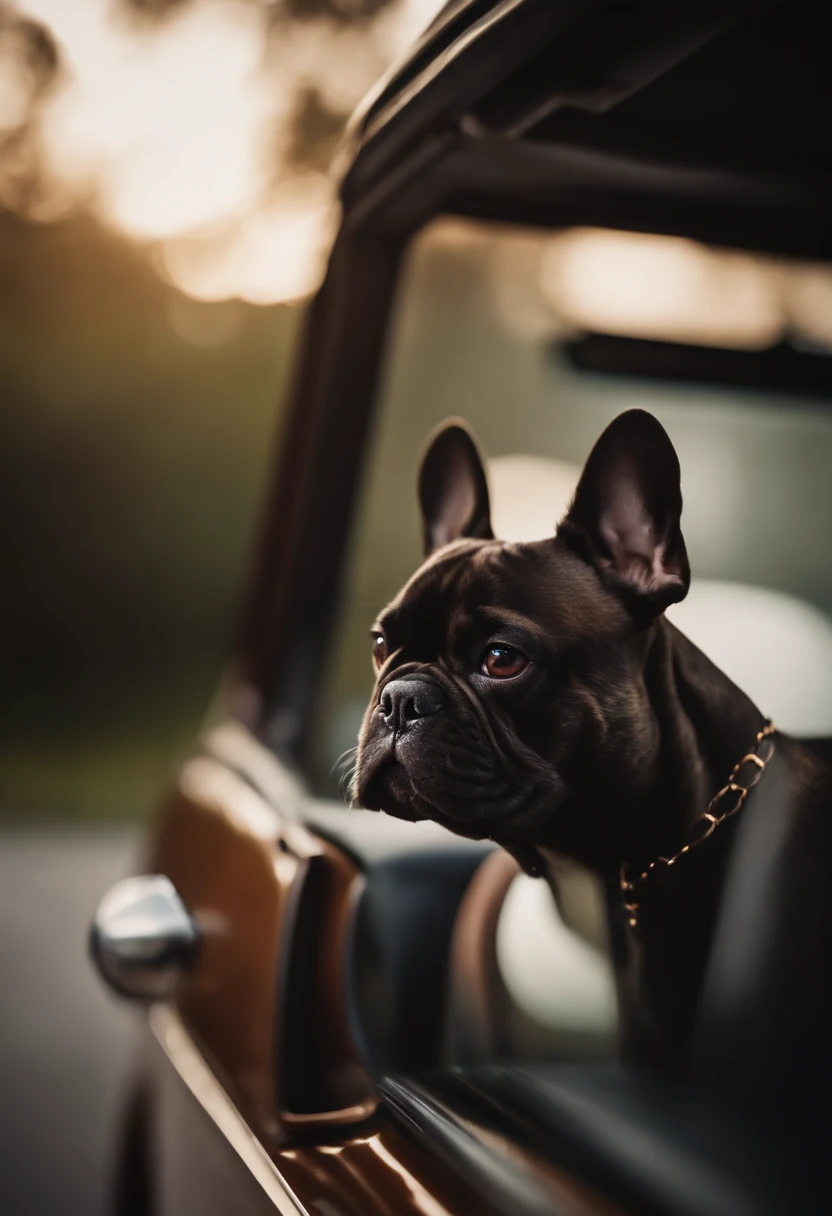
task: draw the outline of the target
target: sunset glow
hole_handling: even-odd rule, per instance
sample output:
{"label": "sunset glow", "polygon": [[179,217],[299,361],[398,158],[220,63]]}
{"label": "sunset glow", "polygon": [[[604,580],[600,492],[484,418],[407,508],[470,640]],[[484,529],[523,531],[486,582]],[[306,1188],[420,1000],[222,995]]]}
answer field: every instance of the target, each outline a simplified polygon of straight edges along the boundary
{"label": "sunset glow", "polygon": [[[107,223],[131,238],[158,248],[165,275],[180,289],[201,299],[238,297],[258,304],[293,299],[314,290],[321,276],[332,231],[334,187],[329,180],[292,160],[291,119],[299,95],[310,88],[333,113],[346,115],[440,7],[440,0],[399,0],[359,27],[341,26],[322,18],[269,29],[267,6],[235,0],[202,0],[154,21],[131,18],[109,0],[18,0],[19,12],[46,25],[59,47],[61,76],[40,118],[40,144],[57,200],[86,203]],[[23,105],[23,84],[11,70],[0,88],[0,127],[16,118]],[[48,201],[33,218],[51,218]]]}
{"label": "sunset glow", "polygon": [[538,289],[557,326],[654,339],[751,350],[764,350],[782,341],[795,339],[832,350],[832,274],[828,266],[711,248],[689,239],[593,229],[575,229],[558,234],[542,245],[539,263]]}
{"label": "sunset glow", "polygon": [[[193,0],[153,19],[134,15],[116,0],[16,0],[18,14],[43,24],[57,45],[59,69],[40,99],[33,130],[46,187],[26,201],[28,218],[47,223],[85,206],[106,224],[147,248],[163,275],[178,289],[204,302],[238,298],[258,305],[298,299],[317,289],[338,220],[334,179],[326,174],[327,147],[318,159],[304,160],[308,132],[299,107],[312,96],[333,139],[344,119],[435,15],[443,0],[393,0],[368,21],[341,23],[322,17],[279,21],[280,7],[262,0]],[[823,266],[788,267],[774,259],[708,249],[690,240],[583,229],[551,235],[518,232],[494,261],[494,299],[507,326],[536,341],[566,330],[589,330],[747,348],[766,348],[790,334],[825,349],[832,345],[832,276]],[[27,61],[23,35],[9,24],[0,43],[0,135],[23,123],[36,85]],[[464,225],[455,226],[453,240],[463,240]]]}
{"label": "sunset glow", "polygon": [[301,298],[315,289],[323,273],[325,257],[337,212],[328,180],[323,175],[311,175],[293,180],[266,206],[253,211],[246,220],[218,233],[204,232],[168,240],[162,244],[162,263],[166,276],[182,290],[200,300],[214,301],[236,296],[256,304]]}
{"label": "sunset glow", "polygon": [[569,232],[551,242],[541,264],[541,289],[557,313],[575,327],[678,341],[762,349],[777,341],[783,328],[783,309],[776,275],[767,260],[744,254],[715,251],[686,239],[586,229]]}

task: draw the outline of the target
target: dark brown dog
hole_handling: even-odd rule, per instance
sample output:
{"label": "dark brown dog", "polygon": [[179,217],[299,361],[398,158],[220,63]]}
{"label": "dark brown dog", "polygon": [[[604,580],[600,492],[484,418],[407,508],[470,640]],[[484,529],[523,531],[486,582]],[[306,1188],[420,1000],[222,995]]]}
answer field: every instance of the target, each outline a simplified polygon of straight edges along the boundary
{"label": "dark brown dog", "polygon": [[[695,1016],[737,826],[777,787],[783,876],[774,883],[784,908],[772,967],[786,970],[775,982],[789,983],[790,935],[799,934],[815,969],[832,964],[828,889],[832,880],[832,844],[829,773],[813,756],[783,735],[762,736],[767,721],[750,700],[663,616],[664,609],[686,595],[691,575],[680,525],[682,502],[678,459],[665,431],[651,415],[635,409],[618,417],[601,436],[587,462],[572,505],[553,538],[532,543],[503,543],[492,536],[486,478],[474,442],[464,426],[452,423],[435,435],[418,478],[427,559],[380,616],[373,630],[377,682],[361,729],[355,790],[361,805],[411,820],[430,818],[465,836],[496,839],[534,872],[542,846],[571,856],[597,872],[608,890],[611,934],[619,979],[625,1040],[631,1054],[669,1069],[688,1066]],[[748,752],[758,755],[736,773],[736,785],[754,785],[741,812],[714,826],[701,816]],[[671,859],[699,836],[710,837],[628,889],[620,876],[637,879],[657,858]],[[798,1035],[802,1024],[781,1013],[780,1030]],[[773,748],[779,777],[765,772]],[[729,808],[725,798],[711,812],[716,820]]]}

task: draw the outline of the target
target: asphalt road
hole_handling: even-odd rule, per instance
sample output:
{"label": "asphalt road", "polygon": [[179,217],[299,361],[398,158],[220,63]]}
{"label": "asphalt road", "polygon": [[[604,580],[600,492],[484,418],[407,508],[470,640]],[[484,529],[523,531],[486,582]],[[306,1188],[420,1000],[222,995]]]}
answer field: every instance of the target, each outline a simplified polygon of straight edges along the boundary
{"label": "asphalt road", "polygon": [[120,1096],[130,1064],[134,1013],[110,998],[94,975],[86,956],[86,929],[100,894],[113,879],[130,872],[136,836],[122,829],[62,829],[51,831],[0,831],[0,1216],[108,1216],[107,1195]]}

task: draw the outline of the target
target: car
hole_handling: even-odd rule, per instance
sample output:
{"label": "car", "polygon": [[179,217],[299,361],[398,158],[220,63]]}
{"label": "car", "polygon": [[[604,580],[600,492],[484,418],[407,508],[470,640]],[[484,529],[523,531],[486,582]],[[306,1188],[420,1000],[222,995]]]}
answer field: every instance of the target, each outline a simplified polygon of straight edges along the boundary
{"label": "car", "polygon": [[[281,1212],[333,1216],[784,1213],[822,1210],[822,1150],[788,1126],[757,1125],[747,1108],[774,1061],[730,1038],[706,1000],[699,1019],[698,1074],[676,1084],[626,1068],[615,1056],[615,991],[594,882],[564,861],[561,904],[494,845],[346,806],[336,762],[353,743],[371,681],[368,633],[377,610],[419,562],[414,473],[425,434],[447,413],[471,417],[489,454],[498,525],[510,536],[552,526],[574,487],[575,468],[604,422],[629,403],[645,403],[665,421],[681,455],[695,590],[677,620],[755,695],[767,697],[778,722],[829,755],[832,585],[824,541],[832,518],[830,385],[831,101],[823,15],[814,4],[601,3],[596,0],[452,0],[352,119],[340,161],[342,217],[324,282],[308,309],[239,629],[210,721],[165,797],[143,845],[142,872],[106,892],[91,931],[92,952],[107,983],[145,1009],[119,1146],[115,1210],[122,1216]],[[722,968],[745,977],[761,924]],[[788,1064],[791,1042],[769,1048]],[[745,1021],[753,1043],[754,1000]]]}

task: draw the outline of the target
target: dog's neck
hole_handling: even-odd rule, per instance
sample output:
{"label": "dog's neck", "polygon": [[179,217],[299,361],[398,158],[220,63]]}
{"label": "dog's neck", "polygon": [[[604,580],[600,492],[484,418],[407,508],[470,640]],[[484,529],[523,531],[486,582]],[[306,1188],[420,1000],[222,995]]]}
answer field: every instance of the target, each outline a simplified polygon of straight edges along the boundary
{"label": "dog's neck", "polygon": [[[752,747],[765,719],[748,697],[676,628],[662,617],[653,627],[645,643],[642,673],[644,696],[641,732],[652,740],[646,749],[624,732],[609,761],[599,765],[592,748],[578,770],[568,773],[569,797],[553,819],[551,827],[540,830],[535,843],[568,854],[603,877],[618,875],[622,865],[637,873],[659,856],[673,857],[689,839],[692,826],[705,812],[711,798],[725,785],[734,766]],[[600,824],[604,827],[587,832],[587,824]],[[523,862],[522,845],[515,850]]]}
{"label": "dog's neck", "polygon": [[627,807],[621,839],[606,858],[589,863],[601,877],[607,895],[609,928],[619,987],[624,1048],[629,1055],[667,1071],[683,1071],[700,985],[715,924],[732,839],[738,819],[726,821],[702,847],[692,851],[643,895],[636,929],[630,928],[619,885],[619,872],[622,861],[637,873],[659,856],[673,857],[690,838],[691,826],[704,813],[711,798],[726,783],[735,764],[750,750],[765,719],[755,705],[678,630],[662,618],[655,626],[645,656],[644,681],[659,736],[652,780],[634,818]]}
{"label": "dog's neck", "polygon": [[645,664],[644,680],[658,730],[658,747],[653,784],[642,804],[639,830],[625,849],[622,859],[632,867],[642,867],[659,855],[672,856],[687,842],[692,825],[705,812],[708,802],[725,783],[740,758],[753,748],[755,737],[766,719],[751,700],[684,635],[662,617],[654,628]]}

